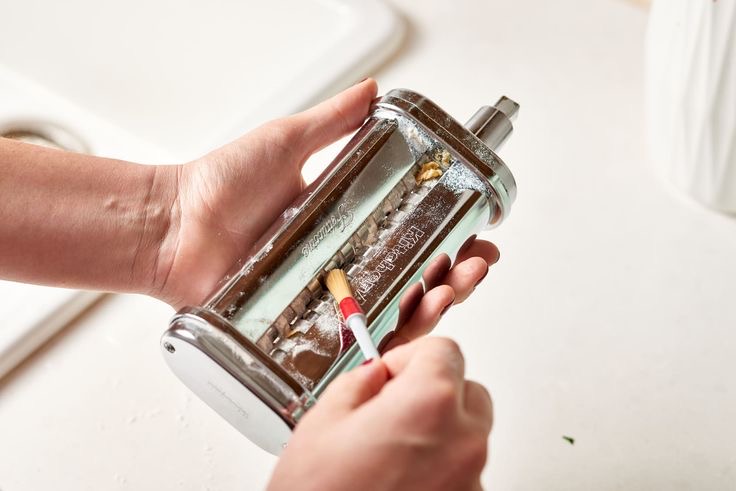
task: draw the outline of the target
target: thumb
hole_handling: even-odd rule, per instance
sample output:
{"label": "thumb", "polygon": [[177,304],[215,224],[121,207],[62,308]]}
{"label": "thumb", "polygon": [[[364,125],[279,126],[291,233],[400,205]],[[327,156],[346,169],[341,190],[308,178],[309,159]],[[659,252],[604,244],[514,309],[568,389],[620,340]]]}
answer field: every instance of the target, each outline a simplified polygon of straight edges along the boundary
{"label": "thumb", "polygon": [[341,375],[332,382],[320,398],[313,411],[329,416],[346,413],[358,407],[379,393],[388,380],[388,370],[380,359],[375,359],[367,363]]}
{"label": "thumb", "polygon": [[307,110],[287,118],[288,122],[294,125],[293,129],[297,139],[297,143],[309,154],[319,150],[359,127],[367,116],[372,101],[377,93],[377,85],[375,80],[369,78],[343,91],[331,98]]}

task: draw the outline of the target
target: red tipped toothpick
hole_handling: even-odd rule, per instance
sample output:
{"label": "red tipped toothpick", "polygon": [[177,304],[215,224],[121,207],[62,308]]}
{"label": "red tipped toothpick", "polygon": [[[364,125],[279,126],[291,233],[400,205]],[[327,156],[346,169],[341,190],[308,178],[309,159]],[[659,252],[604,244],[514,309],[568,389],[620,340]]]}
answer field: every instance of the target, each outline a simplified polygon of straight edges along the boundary
{"label": "red tipped toothpick", "polygon": [[325,282],[327,287],[338,303],[341,312],[345,320],[346,325],[351,329],[362,352],[366,360],[377,358],[380,356],[367,329],[367,322],[366,317],[358,303],[353,296],[352,290],[349,283],[345,272],[340,269],[335,269],[328,272]]}

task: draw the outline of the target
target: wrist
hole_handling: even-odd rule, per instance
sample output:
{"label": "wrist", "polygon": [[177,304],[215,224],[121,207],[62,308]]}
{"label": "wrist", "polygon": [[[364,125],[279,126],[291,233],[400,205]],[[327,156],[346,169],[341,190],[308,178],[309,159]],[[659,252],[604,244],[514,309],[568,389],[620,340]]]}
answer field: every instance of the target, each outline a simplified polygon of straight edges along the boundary
{"label": "wrist", "polygon": [[133,291],[164,299],[167,281],[177,250],[180,225],[179,186],[181,165],[158,165],[145,167],[148,191],[144,199],[140,204],[139,216],[143,218],[143,224],[133,260],[132,268],[134,281]]}

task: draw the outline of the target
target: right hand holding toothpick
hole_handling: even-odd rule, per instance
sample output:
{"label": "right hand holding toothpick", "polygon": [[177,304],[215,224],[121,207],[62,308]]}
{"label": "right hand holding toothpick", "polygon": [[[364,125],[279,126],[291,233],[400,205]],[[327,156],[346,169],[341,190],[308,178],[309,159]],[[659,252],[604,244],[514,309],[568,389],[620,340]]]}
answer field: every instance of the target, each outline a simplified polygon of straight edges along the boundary
{"label": "right hand holding toothpick", "polygon": [[424,338],[391,350],[381,358],[340,376],[328,388],[315,407],[308,412],[297,428],[278,464],[268,490],[293,490],[295,482],[301,490],[395,491],[411,489],[432,490],[463,489],[480,489],[480,475],[487,457],[487,440],[492,424],[492,404],[488,393],[481,385],[465,379],[463,356],[454,342],[444,338]]}

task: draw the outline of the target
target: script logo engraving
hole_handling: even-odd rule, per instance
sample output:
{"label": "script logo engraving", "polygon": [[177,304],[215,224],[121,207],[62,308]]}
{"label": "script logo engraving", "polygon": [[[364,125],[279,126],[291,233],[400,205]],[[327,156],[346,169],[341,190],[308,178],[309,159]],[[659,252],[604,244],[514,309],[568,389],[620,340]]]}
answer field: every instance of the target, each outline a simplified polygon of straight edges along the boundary
{"label": "script logo engraving", "polygon": [[346,230],[354,220],[354,213],[343,203],[338,206],[337,210],[324,221],[322,225],[313,236],[306,241],[301,250],[304,257],[309,256],[329,234],[336,230],[342,232]]}

